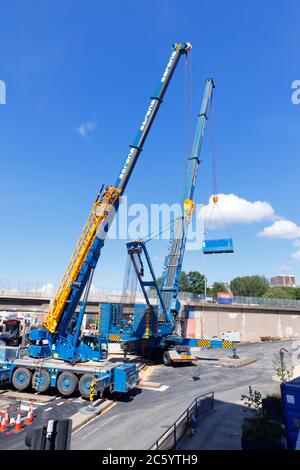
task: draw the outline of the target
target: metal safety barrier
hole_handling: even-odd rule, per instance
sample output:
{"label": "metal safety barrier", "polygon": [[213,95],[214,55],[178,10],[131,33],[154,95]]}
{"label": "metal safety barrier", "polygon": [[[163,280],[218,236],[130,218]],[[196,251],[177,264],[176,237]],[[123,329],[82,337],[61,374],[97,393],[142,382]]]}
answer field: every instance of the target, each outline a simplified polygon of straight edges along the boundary
{"label": "metal safety barrier", "polygon": [[167,431],[163,433],[161,437],[151,446],[149,450],[176,450],[177,444],[182,437],[186,435],[187,432],[191,426],[191,420],[193,416],[197,419],[214,409],[214,392],[210,392],[206,394],[198,397],[197,397],[172,425],[170,427]]}

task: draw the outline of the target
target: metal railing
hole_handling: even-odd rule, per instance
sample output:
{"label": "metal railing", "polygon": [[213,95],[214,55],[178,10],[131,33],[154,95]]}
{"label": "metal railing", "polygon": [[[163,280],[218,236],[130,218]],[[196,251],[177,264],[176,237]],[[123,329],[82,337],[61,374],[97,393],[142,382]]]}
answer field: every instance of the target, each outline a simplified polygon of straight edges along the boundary
{"label": "metal railing", "polygon": [[170,427],[151,447],[150,450],[175,450],[178,443],[181,438],[186,435],[187,432],[191,426],[191,420],[194,415],[196,421],[200,417],[213,410],[214,406],[214,392],[210,392],[206,394],[198,397],[197,397],[174,423]]}
{"label": "metal railing", "polygon": [[281,307],[300,308],[300,300],[284,299],[277,299],[262,297],[250,297],[240,296],[237,296],[233,297],[233,304],[251,305],[258,305],[274,307]]}
{"label": "metal railing", "polygon": [[[52,299],[57,289],[57,285],[49,283],[19,282],[11,282],[10,280],[0,279],[0,297],[31,298]],[[232,300],[232,304],[237,305],[257,305],[262,306],[300,309],[300,300],[284,299],[275,299],[263,297],[234,296]],[[120,289],[92,285],[89,297],[89,301],[102,302],[110,302],[121,303],[125,301],[124,292]],[[179,292],[178,299],[184,302],[193,302],[201,304],[211,303],[211,301],[205,301],[203,294],[196,294],[188,292]],[[144,299],[141,292],[136,291],[135,302],[139,302],[143,303]],[[150,297],[154,303],[156,299],[155,293],[151,292]]]}

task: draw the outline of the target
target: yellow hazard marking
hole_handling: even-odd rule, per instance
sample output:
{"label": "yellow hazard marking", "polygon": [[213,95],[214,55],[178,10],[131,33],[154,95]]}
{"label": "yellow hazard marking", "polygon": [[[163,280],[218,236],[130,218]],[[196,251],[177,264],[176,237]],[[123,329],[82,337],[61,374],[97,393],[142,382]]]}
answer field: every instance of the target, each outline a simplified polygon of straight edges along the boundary
{"label": "yellow hazard marking", "polygon": [[234,346],[231,342],[227,341],[223,341],[223,342],[222,344],[224,348],[226,348],[233,349],[234,347]]}
{"label": "yellow hazard marking", "polygon": [[120,336],[118,335],[110,335],[109,338],[110,341],[118,341],[120,340]]}
{"label": "yellow hazard marking", "polygon": [[96,389],[95,385],[96,387],[96,382],[94,381],[93,380],[90,384],[90,394],[89,398],[92,402],[97,394]]}
{"label": "yellow hazard marking", "polygon": [[197,345],[200,347],[210,347],[211,345],[211,341],[209,340],[197,340]]}

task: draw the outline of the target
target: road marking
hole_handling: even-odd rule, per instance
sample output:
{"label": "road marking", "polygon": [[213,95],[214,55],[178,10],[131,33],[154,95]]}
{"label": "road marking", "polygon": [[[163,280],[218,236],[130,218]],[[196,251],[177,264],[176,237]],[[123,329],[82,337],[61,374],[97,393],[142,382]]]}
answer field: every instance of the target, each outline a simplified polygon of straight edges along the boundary
{"label": "road marking", "polygon": [[52,410],[52,407],[50,407],[44,410],[46,412]]}
{"label": "road marking", "polygon": [[57,403],[57,406],[63,405],[65,402],[60,402],[62,403]]}
{"label": "road marking", "polygon": [[[115,402],[113,402],[110,407],[103,411],[103,413],[101,413],[101,415],[94,416],[96,417],[92,419],[82,426],[80,427],[76,430],[71,433],[74,434],[79,431],[80,431],[87,426],[104,414],[108,412],[118,404]],[[122,415],[118,415],[119,417]]]}
{"label": "road marking", "polygon": [[[106,425],[114,419],[120,416],[116,415],[110,418],[104,423],[103,423],[92,431],[86,434],[82,437],[82,440],[86,439],[87,437],[96,432],[104,426]],[[92,420],[87,423],[88,424],[89,424],[94,420]],[[98,415],[97,417],[99,417]],[[94,419],[96,419],[95,417]]]}

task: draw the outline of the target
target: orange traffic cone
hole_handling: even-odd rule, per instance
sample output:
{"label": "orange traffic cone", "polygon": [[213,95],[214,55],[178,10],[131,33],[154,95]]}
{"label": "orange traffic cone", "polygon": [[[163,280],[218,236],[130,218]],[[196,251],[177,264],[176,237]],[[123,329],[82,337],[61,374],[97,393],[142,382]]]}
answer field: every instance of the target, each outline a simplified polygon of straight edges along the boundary
{"label": "orange traffic cone", "polygon": [[25,421],[26,425],[31,425],[33,422],[33,406],[31,401],[30,407],[28,411],[28,413]]}
{"label": "orange traffic cone", "polygon": [[2,431],[2,412],[0,412],[0,431]]}
{"label": "orange traffic cone", "polygon": [[20,407],[18,410],[16,423],[14,428],[14,432],[18,432],[22,430],[21,418],[21,414]]}
{"label": "orange traffic cone", "polygon": [[5,420],[5,415],[4,415],[1,421],[1,426],[0,431],[2,432],[6,431],[7,423]]}

